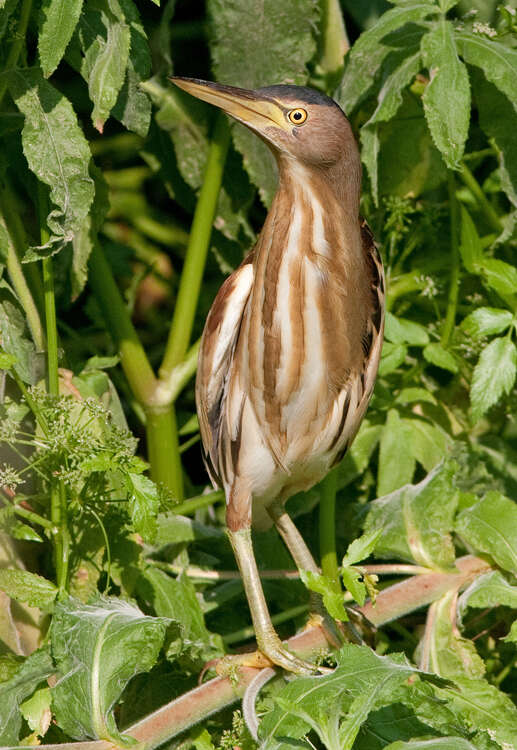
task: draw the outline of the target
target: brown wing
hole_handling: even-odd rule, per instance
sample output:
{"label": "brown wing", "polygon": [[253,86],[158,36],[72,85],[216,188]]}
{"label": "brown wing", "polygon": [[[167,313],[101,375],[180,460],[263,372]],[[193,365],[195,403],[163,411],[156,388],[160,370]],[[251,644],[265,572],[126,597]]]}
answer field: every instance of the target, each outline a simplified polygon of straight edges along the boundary
{"label": "brown wing", "polygon": [[238,339],[242,320],[253,283],[253,255],[251,252],[238,269],[228,277],[219,290],[208,315],[201,342],[196,383],[196,401],[205,462],[209,474],[214,485],[221,485],[218,455],[218,445],[220,436],[221,420],[235,349]]}
{"label": "brown wing", "polygon": [[[366,411],[375,384],[382,348],[384,329],[385,299],[385,283],[383,267],[372,232],[364,219],[361,226],[361,238],[370,279],[371,299],[371,313],[362,340],[364,355],[364,367],[353,382],[348,384],[348,391],[344,400],[340,426],[335,439],[331,447],[338,449],[332,465],[337,464],[343,457],[355,436]],[[354,414],[350,413],[351,404]]]}

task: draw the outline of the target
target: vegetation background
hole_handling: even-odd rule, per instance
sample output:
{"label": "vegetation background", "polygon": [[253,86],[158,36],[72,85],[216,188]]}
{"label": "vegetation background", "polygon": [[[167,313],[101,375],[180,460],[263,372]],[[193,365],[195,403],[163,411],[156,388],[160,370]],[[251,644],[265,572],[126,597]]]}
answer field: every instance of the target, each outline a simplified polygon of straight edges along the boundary
{"label": "vegetation background", "polygon": [[[248,131],[167,83],[172,72],[248,87],[284,82],[313,86],[334,95],[350,118],[360,141],[365,172],[362,209],[376,236],[386,265],[388,317],[381,368],[373,402],[350,453],[322,485],[289,501],[289,509],[322,566],[322,576],[307,583],[323,593],[330,613],[345,619],[344,602],[355,600],[378,630],[371,647],[346,645],[331,658],[338,667],[329,677],[275,680],[258,699],[260,747],[298,747],[485,750],[517,747],[517,624],[517,455],[516,394],[517,268],[515,264],[517,201],[517,21],[515,5],[486,0],[304,0],[92,0],[0,0],[0,515],[0,745],[73,743],[90,738],[131,746],[131,724],[145,716],[145,747],[250,748],[258,746],[231,705],[246,683],[237,675],[191,697],[203,664],[251,640],[249,614],[224,530],[224,497],[209,489],[201,458],[193,389],[199,335],[217,288],[253,244],[275,189],[275,167],[264,145]],[[256,536],[256,549],[275,622],[286,638],[305,623],[309,593],[300,581],[270,572],[292,570],[292,563],[274,531]],[[159,721],[152,711],[184,694],[184,720]]]}

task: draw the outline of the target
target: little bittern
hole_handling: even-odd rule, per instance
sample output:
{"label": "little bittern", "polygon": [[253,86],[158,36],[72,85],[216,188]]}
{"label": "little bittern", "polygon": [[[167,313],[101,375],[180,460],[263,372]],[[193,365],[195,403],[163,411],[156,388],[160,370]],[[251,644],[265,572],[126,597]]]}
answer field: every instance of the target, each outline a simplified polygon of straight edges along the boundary
{"label": "little bittern", "polygon": [[252,91],[195,79],[173,78],[174,83],[194,96],[217,106],[255,132],[271,148],[278,164],[279,185],[257,243],[242,265],[223,283],[207,318],[201,345],[196,386],[197,406],[207,468],[214,483],[225,489],[228,531],[243,581],[260,650],[274,663],[294,672],[305,673],[315,670],[286,649],[272,626],[252,548],[251,527],[266,528],[274,522],[300,569],[318,570],[306,544],[282,506],[291,495],[314,485],[341,459],[359,428],[374,386],[382,344],[384,301],[383,269],[369,229],[359,214],[361,167],[357,146],[347,117],[332,99],[309,88],[278,84]]}

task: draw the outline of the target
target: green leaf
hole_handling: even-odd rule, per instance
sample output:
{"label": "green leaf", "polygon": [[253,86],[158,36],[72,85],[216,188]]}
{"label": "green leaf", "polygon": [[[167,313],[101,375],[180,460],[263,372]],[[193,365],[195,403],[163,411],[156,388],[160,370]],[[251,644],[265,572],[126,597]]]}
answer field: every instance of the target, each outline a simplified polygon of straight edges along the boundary
{"label": "green leaf", "polygon": [[[471,103],[469,79],[466,66],[459,60],[455,43],[453,23],[443,20],[423,38],[421,48],[424,62],[429,71],[430,79],[422,98],[425,113],[431,134],[447,165],[450,169],[457,168],[463,155],[469,128]],[[450,106],[452,100],[455,106]]]}
{"label": "green leaf", "polygon": [[466,725],[473,731],[486,731],[490,737],[505,747],[513,747],[517,745],[517,709],[509,697],[496,687],[481,679],[470,679],[464,676],[458,675],[454,681],[456,689],[437,689],[438,698],[445,697],[454,711],[461,716]]}
{"label": "green leaf", "polygon": [[385,323],[385,337],[390,341],[396,344],[401,344],[405,343],[411,346],[424,346],[429,343],[429,336],[424,326],[418,323],[395,316],[391,313],[387,311]]}
{"label": "green leaf", "polygon": [[125,478],[129,499],[129,509],[133,525],[136,531],[141,534],[144,539],[149,542],[153,541],[156,534],[156,518],[158,514],[159,506],[159,498],[158,489],[154,482],[141,474],[132,472],[126,472]]}
{"label": "green leaf", "polygon": [[504,394],[508,395],[513,388],[517,372],[517,349],[509,336],[493,339],[483,350],[473,372],[470,395],[472,407],[472,417],[475,422],[479,420],[488,409],[498,402]]}
{"label": "green leaf", "polygon": [[514,135],[517,129],[517,111],[507,97],[502,94],[494,84],[487,81],[482,73],[474,70],[471,78],[481,127],[489,139],[493,139],[497,150],[501,186],[512,204],[517,207],[517,144]]}
{"label": "green leaf", "polygon": [[19,377],[27,384],[34,385],[37,381],[39,376],[36,350],[34,345],[27,335],[27,326],[25,316],[17,306],[6,300],[0,304],[0,337],[2,344],[3,356],[14,359],[13,366]]}
{"label": "green leaf", "polygon": [[264,750],[275,750],[286,747],[285,738],[290,738],[290,744],[304,736],[311,728],[318,734],[323,746],[335,750],[349,750],[353,745],[360,728],[371,712],[404,698],[408,681],[428,680],[432,681],[440,679],[419,671],[410,665],[402,654],[380,656],[365,646],[346,644],[337,655],[338,665],[332,674],[322,677],[303,677],[293,681],[283,688],[275,697],[275,707],[265,715],[260,725],[259,732]]}
{"label": "green leaf", "polygon": [[411,56],[412,48],[423,32],[414,22],[423,20],[438,10],[429,3],[416,1],[389,10],[383,14],[372,28],[362,33],[356,41],[347,56],[344,76],[335,96],[347,115],[367,96],[387,57],[396,55],[399,50],[403,50]]}
{"label": "green leaf", "polygon": [[128,66],[131,38],[131,29],[125,16],[122,3],[117,0],[88,0],[77,28],[78,38],[83,55],[81,62],[81,73],[88,84],[90,98],[94,105],[91,117],[94,127],[102,133],[104,124],[116,103],[124,83]]}
{"label": "green leaf", "polygon": [[325,608],[334,619],[344,621],[348,621],[348,616],[344,607],[344,596],[339,583],[323,575],[315,573],[309,570],[300,570],[300,576],[302,581],[309,590],[319,593],[322,597]]}
{"label": "green leaf", "polygon": [[130,53],[127,64],[126,78],[114,107],[112,113],[125,127],[141,136],[146,138],[149,128],[152,108],[150,99],[140,86],[141,82],[149,77],[151,70],[151,57],[147,37],[136,6],[131,0],[119,0],[126,21],[130,28]]}
{"label": "green leaf", "polygon": [[379,441],[383,429],[381,425],[370,425],[367,420],[363,420],[358,433],[351,447],[348,451],[343,460],[339,465],[338,486],[339,489],[346,486],[358,476],[363,474],[369,463],[372,454]]}
{"label": "green leaf", "polygon": [[69,101],[56,89],[47,82],[36,69],[14,70],[9,76],[9,88],[17,107],[25,116],[22,138],[23,148],[29,167],[38,179],[50,187],[50,198],[54,206],[46,219],[51,235],[46,244],[27,253],[25,260],[35,260],[42,256],[58,252],[79,232],[88,213],[94,197],[94,184],[89,174],[90,150],[87,142],[78,124],[76,115]]}
{"label": "green leaf", "polygon": [[57,603],[51,627],[52,653],[61,677],[52,690],[52,704],[57,724],[73,739],[98,738],[125,746],[134,744],[134,740],[118,732],[114,716],[114,707],[127,683],[137,674],[149,671],[156,661],[164,638],[168,621],[164,618],[146,616],[134,605],[122,600],[99,597],[94,603],[84,604],[71,598]]}
{"label": "green leaf", "polygon": [[392,409],[388,412],[387,419],[380,440],[377,489],[378,496],[383,496],[412,481],[415,468],[415,458],[411,449],[411,432],[401,418],[396,410]]}
{"label": "green leaf", "polygon": [[432,604],[424,638],[420,645],[429,655],[429,662],[426,666],[428,670],[436,673],[443,677],[453,679],[460,677],[481,678],[486,670],[482,658],[478,655],[473,642],[461,636],[455,622],[457,592],[453,590],[448,592]]}
{"label": "green leaf", "polygon": [[439,738],[419,740],[401,741],[397,741],[386,746],[384,750],[478,750],[478,748],[467,740],[459,737],[439,737]]}
{"label": "green leaf", "polygon": [[17,362],[17,358],[12,355],[0,350],[0,369],[7,370],[11,369],[12,366]]}
{"label": "green leaf", "polygon": [[474,505],[462,511],[457,517],[455,527],[456,532],[476,551],[490,555],[500,567],[517,575],[517,506],[514,502],[498,492],[493,491],[488,493]]}
{"label": "green leaf", "polygon": [[21,570],[4,568],[0,570],[0,590],[4,591],[8,596],[18,601],[27,602],[30,606],[43,608],[47,608],[53,603],[58,591],[55,585],[43,577],[25,570]]}
{"label": "green leaf", "polygon": [[402,559],[431,568],[446,569],[454,564],[455,552],[450,533],[453,528],[453,521],[458,501],[458,494],[452,482],[456,469],[455,462],[447,462],[440,465],[418,484],[405,487],[370,503],[365,525],[365,532],[381,530],[382,534],[376,544],[375,553],[377,557]]}
{"label": "green leaf", "polygon": [[138,582],[138,589],[140,593],[157,614],[172,621],[174,625],[169,628],[166,644],[167,659],[173,660],[180,659],[183,669],[190,673],[199,670],[207,661],[223,654],[222,642],[219,636],[209,632],[206,627],[202,610],[193,585],[186,575],[173,578],[162,571],[148,566],[143,572]]}
{"label": "green leaf", "polygon": [[507,310],[485,307],[480,307],[475,310],[462,321],[461,326],[464,331],[474,339],[478,339],[505,331],[511,325],[513,320],[513,316],[511,312]]}
{"label": "green leaf", "polygon": [[22,702],[32,694],[39,684],[55,671],[48,647],[43,647],[30,655],[18,668],[12,677],[0,683],[0,742],[4,745],[17,745],[22,722],[22,716],[19,709]]}
{"label": "green leaf", "polygon": [[425,359],[432,364],[442,369],[449,371],[453,373],[457,373],[459,368],[455,357],[440,344],[436,342],[427,345],[423,350],[423,354]]}
{"label": "green leaf", "polygon": [[360,537],[352,542],[348,547],[342,562],[342,566],[350,566],[362,561],[371,555],[381,534],[381,530],[377,530],[369,533],[365,533]]}
{"label": "green leaf", "polygon": [[493,84],[512,102],[517,111],[517,94],[515,84],[515,72],[517,68],[517,50],[511,47],[464,30],[456,35],[456,41],[460,54],[468,64],[481,68],[485,77]]}
{"label": "green leaf", "polygon": [[51,695],[50,688],[46,687],[36,691],[33,696],[20,705],[20,709],[31,730],[39,736],[43,736],[49,728],[52,718],[50,705],[51,703]]}
{"label": "green leaf", "polygon": [[[316,50],[315,30],[317,25],[319,4],[316,0],[283,0],[282,4],[274,0],[263,0],[260,9],[260,22],[257,23],[255,0],[244,0],[238,3],[229,3],[224,0],[210,0],[207,4],[211,34],[211,50],[214,70],[218,81],[251,89],[281,83],[304,85],[308,78],[307,64],[313,57]],[[238,151],[242,154],[245,168],[251,180],[257,187],[264,203],[269,206],[276,188],[276,169],[270,151],[255,135],[239,124],[233,128],[234,143]]]}
{"label": "green leaf", "polygon": [[[378,201],[378,177],[377,160],[379,148],[379,142],[377,130],[378,124],[392,119],[399,109],[403,101],[402,92],[413,80],[421,67],[421,58],[419,48],[414,54],[407,57],[388,75],[378,93],[378,104],[373,114],[361,130],[362,154],[362,159],[367,167],[375,203]],[[371,136],[367,133],[373,129],[374,131]]]}
{"label": "green leaf", "polygon": [[463,205],[460,206],[461,214],[461,232],[460,253],[466,269],[472,273],[479,273],[484,261],[483,248],[474,223],[468,212]]}
{"label": "green leaf", "polygon": [[423,388],[417,387],[408,387],[402,389],[396,398],[396,403],[409,404],[419,402],[427,402],[436,405],[437,401],[431,392]]}
{"label": "green leaf", "polygon": [[500,295],[502,299],[513,299],[517,293],[517,268],[501,260],[492,258],[485,258],[480,272],[486,284]]}
{"label": "green leaf", "polygon": [[512,586],[505,578],[500,571],[492,571],[476,578],[463,593],[458,600],[458,613],[460,620],[468,607],[480,608],[484,609],[487,608],[505,606],[517,609],[517,586]]}
{"label": "green leaf", "polygon": [[427,471],[431,471],[439,462],[445,458],[452,442],[448,434],[437,425],[416,417],[409,419],[404,418],[403,421],[409,431],[411,436],[412,454],[423,467]]}
{"label": "green leaf", "polygon": [[379,368],[379,375],[385,376],[397,369],[405,360],[407,355],[407,347],[402,344],[393,344],[385,340],[384,340],[383,344],[381,360]]}
{"label": "green leaf", "polygon": [[54,72],[62,58],[73,34],[82,10],[83,0],[44,0],[41,7],[40,26],[38,41],[38,48],[43,74],[47,78]]}

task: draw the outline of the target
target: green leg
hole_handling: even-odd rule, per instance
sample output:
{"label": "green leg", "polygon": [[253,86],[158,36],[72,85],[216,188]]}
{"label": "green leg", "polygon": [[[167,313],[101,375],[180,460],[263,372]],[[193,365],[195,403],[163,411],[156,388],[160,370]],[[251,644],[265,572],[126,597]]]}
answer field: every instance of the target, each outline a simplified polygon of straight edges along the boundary
{"label": "green leg", "polygon": [[234,531],[228,530],[229,537],[241,574],[249,605],[259,650],[275,664],[291,672],[307,675],[318,673],[317,667],[300,659],[288,650],[279,638],[272,624],[266,601],[264,595],[253,551],[250,528],[245,528]]}

